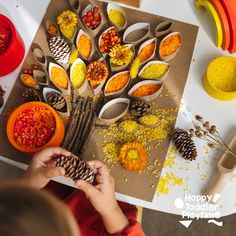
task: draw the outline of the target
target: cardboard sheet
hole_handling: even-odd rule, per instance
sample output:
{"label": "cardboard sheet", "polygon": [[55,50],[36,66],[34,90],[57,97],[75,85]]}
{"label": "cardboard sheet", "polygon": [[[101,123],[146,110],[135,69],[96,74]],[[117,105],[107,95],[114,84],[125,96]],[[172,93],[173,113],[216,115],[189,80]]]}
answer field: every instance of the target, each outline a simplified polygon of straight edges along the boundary
{"label": "cardboard sheet", "polygon": [[[128,26],[137,22],[149,22],[151,25],[151,34],[148,38],[154,37],[154,30],[158,23],[167,20],[173,22],[173,31],[177,31],[181,33],[182,37],[182,46],[176,58],[170,61],[171,69],[164,84],[163,96],[156,99],[155,104],[156,108],[172,108],[178,110],[187,78],[198,31],[198,27],[193,25],[182,22],[143,12],[124,8],[125,12],[128,17]],[[124,194],[144,200],[151,201],[155,194],[158,178],[149,172],[140,174],[126,171],[121,165],[110,167],[113,175],[116,181],[116,192]],[[13,109],[22,103],[20,98],[22,93],[26,88],[18,79],[15,84],[3,111],[0,117],[0,155],[12,159],[25,163],[29,162],[31,158],[16,150],[10,145],[6,136],[6,125],[7,117]],[[43,20],[33,41],[33,46],[36,44],[40,45],[46,55],[50,56],[44,24],[45,20],[48,19],[55,21],[58,14],[64,10],[69,9],[68,1],[62,0],[52,0],[46,12]],[[96,129],[93,134],[86,150],[83,156],[83,160],[97,159],[104,160],[104,154],[101,149],[103,144],[99,140],[103,139],[99,133],[99,129]],[[161,172],[170,141],[170,136],[163,140],[161,144],[157,149],[153,149],[149,151],[149,164],[156,160],[159,162],[157,168],[160,174]],[[30,49],[22,68],[28,68],[35,63]],[[106,9],[107,3],[99,3],[94,0],[93,3],[100,5],[106,16]],[[100,32],[111,26],[108,22],[102,28]],[[89,1],[83,0],[81,6],[82,9]],[[177,112],[174,113],[175,118],[171,126],[173,128],[177,114]],[[94,38],[97,46],[99,34]],[[97,52],[94,59],[100,58]],[[138,50],[140,43],[135,49]],[[123,180],[125,175],[126,182]],[[79,27],[83,27],[80,23]],[[110,73],[110,76],[114,73]]]}

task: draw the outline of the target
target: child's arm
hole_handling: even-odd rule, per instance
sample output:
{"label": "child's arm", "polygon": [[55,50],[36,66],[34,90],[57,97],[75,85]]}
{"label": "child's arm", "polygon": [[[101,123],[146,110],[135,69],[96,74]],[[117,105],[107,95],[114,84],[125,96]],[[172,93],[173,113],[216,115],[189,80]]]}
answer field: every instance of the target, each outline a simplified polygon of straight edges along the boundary
{"label": "child's arm", "polygon": [[59,155],[71,156],[71,153],[59,147],[49,147],[51,148],[46,148],[39,152],[34,155],[30,163],[25,175],[22,179],[19,180],[20,183],[26,184],[34,188],[40,189],[46,186],[51,179],[53,177],[60,176],[64,176],[65,174],[65,169],[61,167],[55,167],[55,163],[54,159]]}
{"label": "child's arm", "polygon": [[120,232],[127,227],[129,223],[126,217],[121,210],[115,198],[115,194],[114,181],[113,177],[110,174],[108,169],[106,165],[99,161],[92,161],[88,163],[94,170],[96,174],[96,185],[94,186],[82,180],[77,180],[76,184],[87,196],[93,206],[98,212],[101,216],[104,223],[106,229],[109,234],[112,234]]}
{"label": "child's arm", "polygon": [[[123,213],[120,208],[115,198],[114,189],[114,180],[105,164],[99,161],[91,161],[89,163],[93,169],[96,174],[96,184],[97,185],[93,186],[86,182],[82,180],[78,180],[76,184],[81,190],[85,192],[93,206],[98,212],[101,216],[107,231],[110,234],[123,232],[124,229],[128,226],[128,231],[133,231],[131,228],[133,227],[132,223],[130,224],[127,218]],[[35,154],[27,170],[25,175],[19,182],[38,189],[45,187],[52,177],[61,176],[65,175],[65,169],[61,167],[55,167],[55,158],[59,155],[70,156],[71,153],[59,147],[50,147],[52,148],[47,148]],[[135,235],[145,235],[143,234],[132,234]],[[128,235],[132,235],[129,232]]]}

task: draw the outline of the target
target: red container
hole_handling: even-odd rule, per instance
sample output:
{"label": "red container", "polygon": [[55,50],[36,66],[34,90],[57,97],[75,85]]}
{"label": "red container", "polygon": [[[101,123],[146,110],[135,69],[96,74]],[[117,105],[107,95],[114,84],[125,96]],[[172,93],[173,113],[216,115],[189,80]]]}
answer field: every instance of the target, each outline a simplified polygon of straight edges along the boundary
{"label": "red container", "polygon": [[5,52],[2,52],[4,53],[0,55],[0,77],[8,74],[15,70],[23,60],[25,52],[25,48],[24,43],[22,39],[11,21],[5,16],[1,14],[0,15],[0,24],[2,22],[6,24],[10,27],[11,31],[11,40],[9,45]]}

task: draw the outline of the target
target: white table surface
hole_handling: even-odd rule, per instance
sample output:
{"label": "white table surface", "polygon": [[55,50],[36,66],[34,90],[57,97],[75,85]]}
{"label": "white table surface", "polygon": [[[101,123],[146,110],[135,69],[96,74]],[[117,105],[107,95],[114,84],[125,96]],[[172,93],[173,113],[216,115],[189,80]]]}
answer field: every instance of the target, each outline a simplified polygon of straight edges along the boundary
{"label": "white table surface", "polygon": [[[217,48],[214,45],[215,32],[214,24],[208,13],[203,9],[199,11],[195,9],[193,0],[143,0],[141,10],[193,24],[201,26],[200,27],[189,74],[182,100],[183,105],[178,115],[176,127],[188,128],[189,124],[182,112],[187,108],[190,113],[202,115],[207,120],[216,124],[218,129],[228,143],[236,132],[236,100],[224,102],[218,101],[210,97],[205,91],[203,87],[201,78],[205,71],[209,62],[216,57],[222,55],[230,55]],[[177,154],[174,154],[175,161],[172,168],[168,167],[164,168],[162,172],[162,177],[165,177],[166,173],[173,173],[178,178],[182,179],[183,183],[179,186],[167,186],[169,190],[169,194],[160,194],[155,196],[153,202],[148,202],[120,194],[116,194],[117,199],[133,204],[139,205],[148,208],[170,213],[181,214],[181,210],[177,209],[173,203],[176,198],[183,198],[184,194],[201,194],[208,182],[216,172],[215,171],[216,164],[221,154],[211,150],[207,150],[202,142],[195,140],[198,147],[198,160],[188,163]],[[40,23],[50,0],[30,1],[32,0],[0,0],[0,12],[11,18],[24,41],[26,47],[26,51],[28,51]],[[232,180],[225,188],[222,196],[219,201],[221,216],[228,215],[236,212],[236,181]],[[20,67],[12,73],[0,79],[0,83],[6,91],[5,99],[6,101],[14,83],[20,71]],[[26,165],[14,162],[1,156],[0,160],[5,161],[21,168],[26,168]],[[71,182],[64,178],[60,178],[56,180],[71,185]]]}

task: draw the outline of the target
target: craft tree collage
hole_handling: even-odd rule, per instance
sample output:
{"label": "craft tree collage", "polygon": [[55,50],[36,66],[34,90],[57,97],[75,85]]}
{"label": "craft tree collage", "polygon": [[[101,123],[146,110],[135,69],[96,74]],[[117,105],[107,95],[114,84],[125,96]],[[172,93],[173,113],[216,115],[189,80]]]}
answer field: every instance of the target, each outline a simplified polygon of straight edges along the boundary
{"label": "craft tree collage", "polygon": [[[153,199],[166,155],[175,123],[188,74],[198,30],[197,26],[109,3],[92,0],[70,1],[52,0],[46,12],[23,64],[22,70],[5,105],[0,121],[0,137],[1,141],[0,155],[26,163],[31,159],[27,156],[47,146],[60,145],[74,154],[73,161],[68,161],[62,158],[57,161],[57,165],[66,166],[66,175],[73,179],[81,178],[91,182],[94,176],[85,162],[94,159],[102,160],[108,165],[116,182],[116,192],[149,201]],[[80,166],[83,173],[72,171],[82,160]]]}

